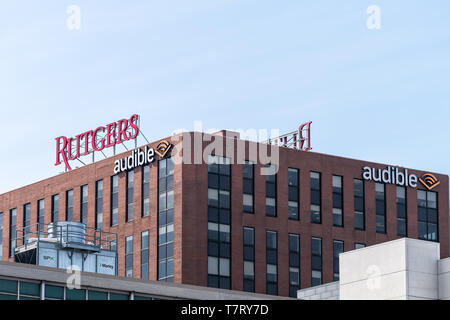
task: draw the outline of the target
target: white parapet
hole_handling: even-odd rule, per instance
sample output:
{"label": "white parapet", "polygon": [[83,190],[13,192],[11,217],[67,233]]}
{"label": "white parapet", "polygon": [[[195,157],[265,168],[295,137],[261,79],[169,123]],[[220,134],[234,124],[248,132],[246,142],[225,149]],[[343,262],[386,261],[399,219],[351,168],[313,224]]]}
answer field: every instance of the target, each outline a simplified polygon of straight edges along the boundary
{"label": "white parapet", "polygon": [[[340,254],[340,300],[389,300],[400,299],[404,300],[417,299],[439,299],[438,272],[438,262],[440,258],[440,248],[438,243],[406,238],[396,240]],[[450,261],[446,267],[449,271],[447,275],[450,279]],[[447,297],[450,297],[450,287],[446,289]]]}

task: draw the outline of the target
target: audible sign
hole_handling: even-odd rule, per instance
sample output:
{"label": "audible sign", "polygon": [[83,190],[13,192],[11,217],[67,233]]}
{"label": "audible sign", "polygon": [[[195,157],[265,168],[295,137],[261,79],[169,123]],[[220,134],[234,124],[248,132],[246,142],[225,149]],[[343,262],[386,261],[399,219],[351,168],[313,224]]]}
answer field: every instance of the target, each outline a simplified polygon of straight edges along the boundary
{"label": "audible sign", "polygon": [[140,166],[145,165],[152,163],[155,159],[155,153],[163,159],[172,146],[167,140],[162,140],[155,149],[145,146],[144,150],[138,149],[131,152],[130,156],[115,161],[114,168],[114,174],[116,174],[133,169]]}
{"label": "audible sign", "polygon": [[390,166],[385,169],[381,169],[373,168],[367,166],[363,168],[363,179],[365,180],[388,184],[396,184],[394,185],[416,188],[419,180],[428,190],[431,190],[438,186],[440,182],[433,174],[429,173],[424,174],[420,179],[414,174],[409,173],[408,169],[404,169],[403,171],[399,168],[390,167]]}
{"label": "audible sign", "polygon": [[369,181],[374,180],[372,181],[388,184],[394,184],[399,186],[403,186],[415,188],[417,187],[418,180],[417,176],[413,174],[409,174],[408,169],[405,169],[403,172],[399,170],[399,168],[388,167],[385,169],[380,169],[372,168],[367,166],[363,168],[363,179]]}

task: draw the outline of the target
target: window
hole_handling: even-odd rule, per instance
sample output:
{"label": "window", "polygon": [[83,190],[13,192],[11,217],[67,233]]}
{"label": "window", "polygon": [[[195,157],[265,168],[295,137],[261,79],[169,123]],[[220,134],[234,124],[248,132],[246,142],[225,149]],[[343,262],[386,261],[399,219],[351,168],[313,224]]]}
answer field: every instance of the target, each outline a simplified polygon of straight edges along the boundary
{"label": "window", "polygon": [[339,254],[344,252],[344,243],[343,241],[335,240],[333,242],[333,272],[334,276],[333,277],[333,281],[339,281]]}
{"label": "window", "polygon": [[361,230],[365,230],[365,214],[364,189],[364,184],[363,180],[355,179],[354,180],[354,225],[355,229]]}
{"label": "window", "polygon": [[254,253],[255,249],[254,228],[248,227],[244,227],[243,232],[243,252],[244,270],[243,290],[249,292],[255,292],[255,255]]}
{"label": "window", "polygon": [[419,239],[420,239],[438,242],[438,218],[437,193],[429,191],[418,190],[418,235]]}
{"label": "window", "polygon": [[376,191],[376,232],[379,233],[386,233],[386,211],[385,186],[384,184],[376,183],[375,187]]}
{"label": "window", "polygon": [[3,254],[2,246],[3,242],[2,243],[3,233],[3,212],[0,212],[0,261],[2,260]]}
{"label": "window", "polygon": [[95,217],[95,228],[98,230],[102,230],[103,220],[103,180],[99,180],[97,181],[96,182],[96,197],[95,208],[96,212]]}
{"label": "window", "polygon": [[28,240],[29,239],[30,229],[31,210],[31,206],[30,203],[23,205],[23,228],[24,242]]}
{"label": "window", "polygon": [[87,224],[88,222],[88,185],[84,185],[82,186],[81,187],[81,191],[80,206],[81,210],[80,214],[81,220],[82,223]]}
{"label": "window", "polygon": [[367,246],[365,244],[361,243],[355,243],[354,248],[357,249],[364,248]]}
{"label": "window", "polygon": [[[266,177],[266,216],[270,216],[275,217],[277,216],[277,200],[276,202],[277,194],[277,177],[276,173],[272,174],[268,174],[264,177]],[[271,171],[275,171],[275,166],[273,165],[267,165],[266,168],[267,168],[266,173],[268,173]]]}
{"label": "window", "polygon": [[312,273],[311,277],[312,281],[312,286],[322,285],[322,239],[313,237],[311,241],[311,266]]}
{"label": "window", "polygon": [[254,168],[253,164],[249,161],[245,161],[243,168],[243,211],[247,213],[254,213]]}
{"label": "window", "polygon": [[289,293],[290,297],[297,298],[297,291],[300,290],[300,236],[296,234],[289,234]]}
{"label": "window", "polygon": [[134,212],[134,205],[133,207],[134,201],[134,171],[132,170],[127,172],[127,186],[126,201],[127,205],[126,210],[126,222],[132,221],[133,220]]}
{"label": "window", "polygon": [[150,165],[146,165],[142,167],[142,217],[145,217],[149,216],[150,212],[150,203],[149,199],[150,195]]}
{"label": "window", "polygon": [[45,285],[45,299],[58,300],[63,300],[64,298],[64,287],[57,286],[46,284]]}
{"label": "window", "polygon": [[316,172],[311,172],[310,174],[311,204],[311,222],[320,224],[321,222],[321,174]]}
{"label": "window", "polygon": [[288,169],[288,218],[292,220],[299,220],[299,169],[289,168]]}
{"label": "window", "polygon": [[59,208],[59,195],[57,194],[52,196],[52,212],[51,221],[54,222],[58,222]]}
{"label": "window", "polygon": [[143,231],[141,234],[141,278],[144,279],[148,279],[149,277],[149,231],[147,230],[148,231]]}
{"label": "window", "polygon": [[117,225],[118,221],[118,175],[115,175],[111,177],[111,217],[110,222],[111,226],[113,226]]}
{"label": "window", "polygon": [[132,277],[133,275],[133,236],[127,236],[125,240],[125,276],[128,277]]}
{"label": "window", "polygon": [[42,200],[38,200],[37,206],[38,210],[37,215],[37,220],[39,231],[39,236],[41,237],[43,236],[45,221],[45,204],[44,199],[40,199]]}
{"label": "window", "polygon": [[231,169],[230,160],[227,158],[209,155],[208,160],[208,282],[208,287],[231,289],[231,283],[230,264],[231,250],[230,217],[231,197],[230,193],[231,187]]}
{"label": "window", "polygon": [[272,295],[278,295],[278,286],[277,259],[277,232],[273,231],[266,231],[266,265],[267,269],[266,276],[266,293]]}
{"label": "window", "polygon": [[343,227],[343,186],[342,177],[340,176],[333,176],[332,179],[332,191],[333,207],[332,211],[333,215],[333,225],[339,227]]}
{"label": "window", "polygon": [[9,242],[10,240],[10,257],[12,257],[14,256],[14,252],[17,244],[16,233],[17,213],[17,209],[15,208],[11,209],[10,210],[10,226],[9,231],[10,237]]}
{"label": "window", "polygon": [[396,190],[397,218],[397,232],[398,236],[406,237],[407,235],[407,219],[406,198],[406,188],[404,187],[397,186]]}
{"label": "window", "polygon": [[174,167],[173,158],[163,159],[158,161],[158,192],[159,196],[158,205],[158,280],[168,282],[173,282],[173,245],[174,223],[173,225],[174,199],[173,183],[174,175]]}
{"label": "window", "polygon": [[66,221],[73,221],[73,189],[71,190],[66,191]]}
{"label": "window", "polygon": [[86,290],[84,289],[70,289],[66,287],[65,289],[66,293],[66,295],[65,299],[68,300],[86,300]]}
{"label": "window", "polygon": [[20,281],[19,286],[19,300],[40,300],[40,283],[33,283]]}

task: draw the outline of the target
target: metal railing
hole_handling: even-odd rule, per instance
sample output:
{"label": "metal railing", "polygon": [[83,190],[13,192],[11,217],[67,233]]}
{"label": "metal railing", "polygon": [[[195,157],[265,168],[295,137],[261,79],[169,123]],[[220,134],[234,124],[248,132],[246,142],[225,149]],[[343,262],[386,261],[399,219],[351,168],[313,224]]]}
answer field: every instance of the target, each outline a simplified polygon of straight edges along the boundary
{"label": "metal railing", "polygon": [[44,240],[58,242],[61,246],[65,246],[68,244],[82,244],[88,246],[92,246],[99,249],[111,251],[117,251],[117,234],[95,229],[95,228],[88,227],[84,224],[71,222],[62,221],[60,222],[45,224],[38,223],[20,228],[16,228],[16,237],[11,241],[14,241],[16,250],[20,247],[26,250],[36,242],[43,241]]}

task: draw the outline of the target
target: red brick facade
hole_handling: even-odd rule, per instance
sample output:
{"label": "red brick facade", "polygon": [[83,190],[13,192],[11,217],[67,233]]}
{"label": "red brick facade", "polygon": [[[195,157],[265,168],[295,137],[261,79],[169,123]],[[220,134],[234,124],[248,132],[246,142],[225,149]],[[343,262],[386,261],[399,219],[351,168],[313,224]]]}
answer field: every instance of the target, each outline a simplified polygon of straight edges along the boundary
{"label": "red brick facade", "polygon": [[[364,165],[384,169],[387,165],[378,164],[316,153],[280,148],[279,169],[277,176],[277,217],[266,217],[265,212],[265,177],[259,174],[262,163],[255,164],[254,187],[255,214],[242,213],[242,164],[231,164],[231,278],[232,290],[243,290],[243,226],[249,226],[255,228],[255,288],[257,293],[266,293],[266,230],[278,231],[278,293],[284,296],[289,296],[289,256],[288,233],[300,234],[301,278],[301,288],[308,288],[311,284],[311,237],[322,237],[323,263],[323,283],[333,282],[333,240],[344,241],[344,251],[353,250],[355,242],[370,245],[398,238],[395,184],[386,184],[386,235],[375,232],[375,182],[365,181],[365,201],[366,231],[354,229],[353,178],[361,179]],[[125,223],[126,193],[126,173],[119,174],[119,224],[110,228],[110,186],[115,160],[128,156],[127,152],[4,194],[0,195],[0,210],[3,214],[3,260],[9,260],[9,210],[17,207],[17,228],[23,227],[23,205],[31,202],[31,225],[37,223],[37,201],[45,198],[45,224],[51,222],[51,196],[59,193],[59,221],[65,220],[66,190],[74,189],[74,221],[80,221],[80,189],[82,185],[89,184],[89,200],[88,227],[95,227],[95,181],[103,179],[103,230],[118,233],[118,272],[122,277],[125,273],[125,237],[133,234],[133,276],[140,278],[140,238],[142,231],[149,230],[150,251],[149,270],[149,279],[157,280],[158,195],[157,183],[158,171],[157,160],[150,165],[150,216],[141,219],[141,185],[142,171],[140,167],[135,169],[134,184],[134,221]],[[176,164],[174,175],[174,282],[207,286],[208,176],[207,164]],[[442,258],[449,257],[449,180],[447,175],[435,174],[441,183],[433,191],[438,192],[439,223],[439,237]],[[321,172],[322,182],[322,224],[310,223],[310,171]],[[299,169],[300,221],[288,220],[288,167]],[[332,219],[332,175],[343,176],[343,227],[334,227]],[[417,190],[413,188],[407,188],[407,215],[408,237],[418,238]],[[172,151],[172,156],[182,151],[181,145],[177,145]],[[420,178],[426,171],[409,170]],[[420,181],[417,189],[424,189]],[[227,138],[228,144],[236,141]],[[158,141],[148,147],[156,147]],[[221,155],[220,151],[215,151],[215,155]],[[205,146],[210,142],[202,142]]]}

